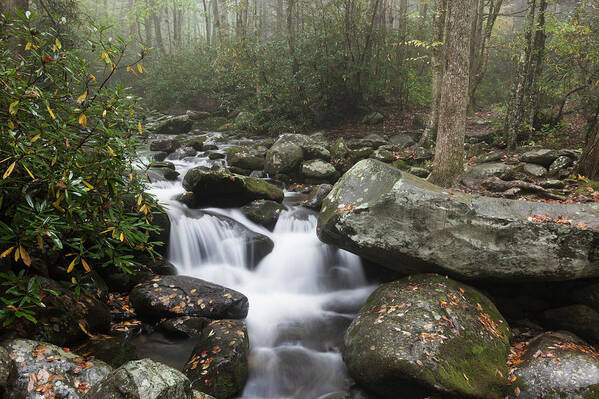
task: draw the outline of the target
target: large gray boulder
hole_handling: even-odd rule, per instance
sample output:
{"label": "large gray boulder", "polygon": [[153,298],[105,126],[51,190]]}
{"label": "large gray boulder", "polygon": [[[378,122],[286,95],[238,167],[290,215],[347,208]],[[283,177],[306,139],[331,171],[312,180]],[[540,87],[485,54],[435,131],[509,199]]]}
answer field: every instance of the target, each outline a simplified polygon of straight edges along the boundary
{"label": "large gray boulder", "polygon": [[187,190],[193,192],[193,201],[187,205],[200,206],[241,206],[258,199],[266,199],[281,202],[284,197],[283,191],[279,188],[262,179],[245,176],[233,173],[229,170],[220,166],[214,166],[211,168],[201,166],[190,169],[186,174],[183,181],[183,187]]}
{"label": "large gray boulder", "polygon": [[85,399],[193,399],[193,393],[191,389],[191,384],[187,377],[179,371],[149,359],[144,359],[128,362],[115,370],[92,388]]}
{"label": "large gray boulder", "polygon": [[564,332],[539,334],[520,350],[513,352],[510,360],[513,365],[511,371],[516,378],[509,391],[509,399],[532,399],[553,398],[576,399],[599,397],[599,353],[577,337]]}
{"label": "large gray boulder", "polygon": [[264,167],[264,155],[255,149],[243,146],[232,146],[227,149],[226,154],[228,164],[240,168],[250,170],[262,170]]}
{"label": "large gray boulder", "polygon": [[338,173],[334,166],[327,162],[325,162],[319,159],[304,162],[301,169],[302,175],[307,182],[312,184],[325,183],[331,183],[335,181],[338,177]]}
{"label": "large gray boulder", "polygon": [[[599,276],[599,232],[593,229],[599,228],[599,204],[583,205],[530,202],[475,196],[456,191],[447,191],[426,181],[369,158],[353,166],[336,184],[325,200],[318,220],[318,235],[322,241],[350,251],[372,261],[403,273],[424,272],[440,272],[466,279],[492,279],[513,280],[524,279],[557,281]],[[572,224],[565,224],[536,222],[532,215],[544,215],[553,219],[570,219]],[[579,222],[585,222],[590,228],[578,227]]]}
{"label": "large gray boulder", "polygon": [[249,306],[246,296],[234,290],[203,280],[192,277],[191,276],[157,276],[151,280],[140,284],[133,289],[130,294],[130,301],[137,314],[151,319],[170,318],[185,316],[196,317],[204,317],[212,319],[231,318],[246,318]]}
{"label": "large gray boulder", "polygon": [[381,285],[367,300],[345,335],[345,342],[342,353],[350,374],[360,386],[385,398],[397,398],[400,391],[405,398],[420,398],[438,393],[463,398],[502,398],[506,382],[510,332],[507,324],[490,300],[474,288],[436,274],[424,274]]}
{"label": "large gray boulder", "polygon": [[299,134],[282,134],[266,153],[265,167],[265,171],[273,176],[283,175],[296,176],[300,175],[300,167],[303,160],[317,159],[330,160],[331,154],[328,149],[317,139],[310,136]]}
{"label": "large gray boulder", "polygon": [[14,362],[15,371],[9,378],[8,384],[3,399],[44,399],[48,397],[53,397],[57,399],[76,399],[83,398],[86,392],[107,376],[113,370],[110,366],[101,361],[95,359],[91,360],[82,357],[74,353],[65,351],[59,347],[51,344],[32,340],[17,339],[2,343]]}
{"label": "large gray boulder", "polygon": [[466,171],[465,178],[468,178],[476,180],[483,180],[490,177],[498,177],[503,180],[510,180],[513,176],[513,171],[511,167],[503,163],[496,163],[492,162],[490,163],[483,163],[473,166]]}
{"label": "large gray boulder", "polygon": [[244,322],[240,320],[218,320],[209,324],[204,330],[185,367],[185,373],[192,382],[192,387],[213,396],[217,399],[224,399],[231,398],[242,391],[248,377],[249,367],[248,363],[249,349],[249,341],[246,327]]}
{"label": "large gray boulder", "polygon": [[188,133],[192,129],[193,121],[189,115],[181,115],[162,120],[148,125],[147,128],[149,131],[155,134],[165,134],[169,135],[182,134]]}

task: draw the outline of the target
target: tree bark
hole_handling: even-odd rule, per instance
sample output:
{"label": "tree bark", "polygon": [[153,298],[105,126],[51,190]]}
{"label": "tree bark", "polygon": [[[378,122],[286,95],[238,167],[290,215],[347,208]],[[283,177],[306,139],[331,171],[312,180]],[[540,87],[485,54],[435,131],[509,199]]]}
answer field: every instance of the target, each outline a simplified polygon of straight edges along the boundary
{"label": "tree bark", "polygon": [[[153,11],[152,16],[156,40],[156,44],[160,52],[164,53],[165,51],[163,39],[162,35],[161,18],[161,8],[157,8],[157,9]],[[154,1],[152,4],[154,5]]]}
{"label": "tree bark", "polygon": [[447,8],[447,0],[436,0],[435,5],[435,13],[433,17],[433,33],[431,57],[432,89],[432,97],[430,114],[427,126],[419,142],[420,146],[431,146],[436,137],[437,133],[439,116],[439,105],[441,92],[441,88],[443,80],[443,58],[445,45],[444,40],[445,24]]}
{"label": "tree bark", "polygon": [[524,45],[520,55],[515,79],[512,85],[512,92],[508,106],[504,124],[504,136],[508,145],[508,149],[514,150],[516,146],[520,128],[524,118],[527,80],[527,76],[529,75],[530,61],[532,50],[532,32],[535,18],[536,0],[527,0],[527,13],[525,30],[524,35]]}
{"label": "tree bark", "polygon": [[445,66],[439,108],[439,124],[435,156],[432,171],[429,180],[435,184],[447,187],[453,186],[459,179],[463,173],[464,151],[464,143],[468,97],[470,58],[470,47],[469,36],[474,15],[474,5],[472,0],[457,1],[453,0],[447,3],[446,34],[446,49],[444,57]]}
{"label": "tree bark", "polygon": [[202,0],[203,4],[204,13],[205,21],[206,41],[207,45],[211,45],[211,28],[209,16],[209,11],[207,7],[206,0]]}
{"label": "tree bark", "polygon": [[579,170],[581,174],[593,180],[599,180],[599,106],[598,104],[594,114],[587,122],[586,133],[586,143],[579,165]]}
{"label": "tree bark", "polygon": [[534,128],[536,117],[538,113],[539,93],[539,87],[538,83],[543,70],[546,38],[545,21],[545,15],[548,3],[547,0],[540,0],[539,10],[537,20],[534,38],[533,50],[532,53],[530,86],[528,90],[530,97],[528,124],[531,128]]}

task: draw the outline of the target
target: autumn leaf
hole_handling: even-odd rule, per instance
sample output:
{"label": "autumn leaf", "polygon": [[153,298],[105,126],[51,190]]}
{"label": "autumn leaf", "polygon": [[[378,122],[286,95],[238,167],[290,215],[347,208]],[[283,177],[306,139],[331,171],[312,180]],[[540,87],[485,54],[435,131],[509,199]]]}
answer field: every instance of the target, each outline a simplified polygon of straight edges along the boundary
{"label": "autumn leaf", "polygon": [[19,101],[15,101],[9,105],[9,112],[11,115],[15,115],[17,113]]}
{"label": "autumn leaf", "polygon": [[84,93],[80,95],[77,99],[77,103],[81,103],[86,100],[87,95],[87,91],[84,92]]}
{"label": "autumn leaf", "polygon": [[19,247],[19,249],[21,258],[23,262],[24,263],[28,266],[32,265],[31,264],[31,259],[28,253],[21,244]]}
{"label": "autumn leaf", "polygon": [[76,256],[71,262],[68,267],[67,269],[67,273],[71,273],[74,268],[75,265],[78,258]]}
{"label": "autumn leaf", "polygon": [[3,179],[5,179],[10,176],[13,171],[16,164],[16,161],[14,161],[7,169],[4,174],[3,177]]}
{"label": "autumn leaf", "polygon": [[87,126],[87,120],[86,115],[82,113],[79,117],[78,120],[79,124],[83,126],[85,129]]}
{"label": "autumn leaf", "polygon": [[13,251],[15,247],[13,246],[1,253],[0,255],[0,259],[7,257]]}
{"label": "autumn leaf", "polygon": [[90,272],[91,270],[90,266],[88,264],[85,260],[86,259],[81,258],[81,261],[83,266],[86,271],[86,272]]}
{"label": "autumn leaf", "polygon": [[50,115],[53,120],[56,119],[56,118],[52,110],[49,105],[47,105],[47,109]]}

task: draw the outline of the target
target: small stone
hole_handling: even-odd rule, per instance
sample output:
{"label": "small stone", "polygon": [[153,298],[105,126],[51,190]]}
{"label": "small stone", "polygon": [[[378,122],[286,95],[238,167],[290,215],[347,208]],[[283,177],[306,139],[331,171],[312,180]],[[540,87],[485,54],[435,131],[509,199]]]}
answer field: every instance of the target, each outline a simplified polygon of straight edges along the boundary
{"label": "small stone", "polygon": [[424,168],[412,167],[407,172],[421,178],[426,178],[429,176],[430,172]]}
{"label": "small stone", "polygon": [[540,165],[532,163],[525,163],[523,166],[523,171],[527,174],[534,177],[543,177],[547,175],[547,169],[544,167]]}

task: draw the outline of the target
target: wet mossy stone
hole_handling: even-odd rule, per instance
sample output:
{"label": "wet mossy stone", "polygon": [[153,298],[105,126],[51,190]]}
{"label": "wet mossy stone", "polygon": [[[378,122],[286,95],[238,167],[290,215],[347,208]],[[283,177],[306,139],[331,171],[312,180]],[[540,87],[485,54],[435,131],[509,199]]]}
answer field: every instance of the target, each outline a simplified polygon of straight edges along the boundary
{"label": "wet mossy stone", "polygon": [[179,139],[175,138],[171,139],[156,140],[151,142],[150,145],[150,150],[154,151],[158,151],[165,152],[168,154],[172,153],[181,147],[181,143]]}
{"label": "wet mossy stone", "polygon": [[305,201],[302,205],[308,208],[318,211],[320,210],[323,201],[330,192],[332,190],[333,186],[329,184],[320,184],[309,200]]}
{"label": "wet mossy stone", "polygon": [[203,151],[204,149],[204,145],[208,137],[204,136],[197,136],[199,137],[194,137],[190,139],[189,139],[185,142],[186,146],[188,146],[193,148],[197,151]]}
{"label": "wet mossy stone", "polygon": [[161,320],[157,327],[157,328],[166,333],[173,336],[184,337],[191,337],[200,336],[203,329],[213,320],[203,317],[199,317],[181,316],[183,317],[172,318]]}
{"label": "wet mossy stone", "polygon": [[337,179],[339,175],[337,171],[334,166],[327,162],[325,162],[319,159],[303,162],[301,169],[301,172],[306,182],[313,184],[324,183],[332,183]]}
{"label": "wet mossy stone", "polygon": [[567,332],[547,332],[534,337],[526,346],[514,349],[510,360],[514,363],[511,373],[517,378],[507,390],[506,397],[513,399],[599,399],[599,354],[596,349],[572,334]]}
{"label": "wet mossy stone", "polygon": [[262,179],[245,176],[233,173],[224,167],[216,166],[209,168],[201,166],[192,169],[187,172],[183,181],[183,188],[194,193],[194,199],[193,203],[198,206],[218,206],[222,207],[231,206],[241,206],[258,199],[266,199],[281,202],[284,197],[283,191],[279,188]]}
{"label": "wet mossy stone", "polygon": [[272,231],[276,224],[282,211],[286,209],[284,205],[274,201],[264,200],[255,200],[241,208],[242,213],[253,222],[263,226]]}
{"label": "wet mossy stone", "polygon": [[246,318],[248,310],[248,300],[246,296],[234,290],[203,280],[187,276],[156,276],[155,278],[140,284],[133,289],[130,294],[130,301],[138,315],[151,319],[170,318],[183,316],[206,317],[211,319],[234,318]]}
{"label": "wet mossy stone", "polygon": [[302,147],[307,144],[310,140],[308,136],[296,134],[283,134],[279,138],[267,152],[265,162],[265,171],[272,175],[284,174],[295,175],[299,174],[299,167],[304,157],[304,152]]}
{"label": "wet mossy stone", "polygon": [[[561,281],[599,276],[599,233],[593,229],[599,229],[599,204],[558,204],[484,197],[446,190],[429,182],[375,160],[367,159],[353,166],[336,184],[323,203],[318,222],[318,235],[322,241],[354,253],[373,262],[403,273],[439,272],[469,280],[483,279]],[[572,224],[540,223],[528,218],[534,215],[546,215],[553,219],[563,218],[572,220]],[[580,222],[586,223],[590,228],[577,227]]]}
{"label": "wet mossy stone", "polygon": [[252,171],[253,170],[262,170],[264,167],[265,156],[256,149],[242,146],[232,146],[227,149],[226,156],[228,164],[235,167]]}
{"label": "wet mossy stone", "polygon": [[168,135],[183,134],[187,133],[192,129],[193,123],[192,119],[187,115],[183,115],[179,116],[175,116],[161,121],[146,125],[148,130],[155,134],[163,134]]}
{"label": "wet mossy stone", "polygon": [[[43,399],[45,394],[36,392],[38,387],[42,390],[53,391],[56,399],[77,399],[85,397],[86,388],[93,387],[107,376],[113,369],[101,360],[84,358],[75,353],[67,352],[59,347],[45,342],[21,339],[2,342],[2,346],[6,349],[13,361],[15,368],[9,379],[3,399]],[[28,389],[32,379],[35,381],[33,389]]]}
{"label": "wet mossy stone", "polygon": [[249,340],[245,323],[240,320],[218,320],[211,323],[204,329],[201,337],[185,367],[185,374],[191,381],[193,388],[213,396],[217,399],[226,399],[231,398],[242,391],[248,377],[248,370]]}
{"label": "wet mossy stone", "polygon": [[143,359],[125,363],[92,388],[85,398],[90,399],[193,399],[193,394],[188,378],[179,371],[150,359]]}
{"label": "wet mossy stone", "polygon": [[398,391],[406,398],[421,398],[428,395],[440,394],[463,398],[501,399],[506,385],[508,372],[506,364],[509,352],[509,339],[511,334],[507,323],[491,301],[474,288],[436,274],[423,274],[381,285],[368,299],[347,331],[342,352],[344,360],[350,374],[360,386],[385,398],[397,398]]}

